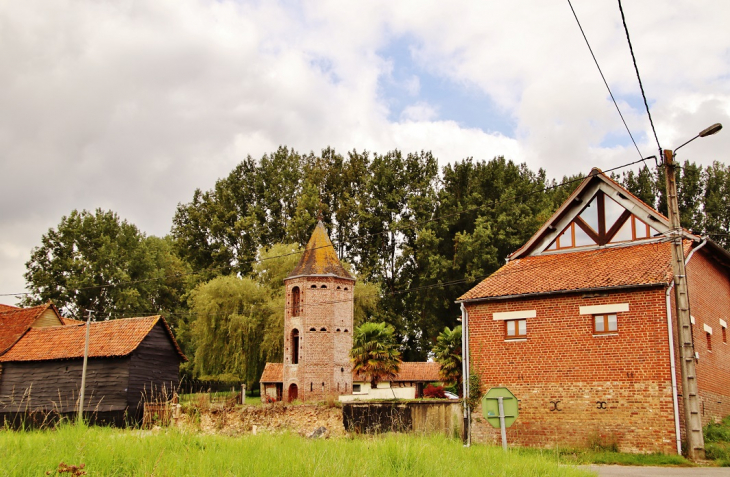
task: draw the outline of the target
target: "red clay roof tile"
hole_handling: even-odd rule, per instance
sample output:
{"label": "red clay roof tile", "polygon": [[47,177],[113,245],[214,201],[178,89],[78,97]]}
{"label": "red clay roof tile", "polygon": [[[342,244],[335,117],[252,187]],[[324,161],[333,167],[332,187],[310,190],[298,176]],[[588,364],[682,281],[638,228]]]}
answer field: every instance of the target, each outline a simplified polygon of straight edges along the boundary
{"label": "red clay roof tile", "polygon": [[0,355],[7,351],[24,333],[30,329],[33,324],[40,316],[44,312],[52,305],[50,303],[28,308],[21,308],[13,307],[7,310],[0,310]]}
{"label": "red clay roof tile", "polygon": [[[593,289],[635,285],[668,284],[673,278],[670,243],[647,243],[582,251],[574,250],[565,253],[530,256],[509,262],[458,299],[463,300],[545,293],[586,289]],[[690,249],[692,242],[685,241],[685,252]]]}
{"label": "red clay roof tile", "polygon": [[[0,362],[36,361],[79,358],[83,357],[85,340],[85,323],[30,329],[10,350],[0,357]],[[157,323],[161,321],[182,360],[187,360],[177,344],[165,320],[159,315],[149,317],[121,319],[90,323],[89,357],[118,357],[128,355],[134,351]]]}
{"label": "red clay roof tile", "polygon": [[265,367],[260,380],[261,383],[279,383],[283,382],[283,363],[266,363]]}
{"label": "red clay roof tile", "polygon": [[[401,362],[399,373],[391,382],[414,382],[418,381],[427,382],[433,382],[440,381],[439,373],[440,369],[439,363],[433,362]],[[281,383],[283,380],[283,363],[266,363],[260,382],[265,383]],[[363,382],[365,378],[353,373],[353,380]]]}

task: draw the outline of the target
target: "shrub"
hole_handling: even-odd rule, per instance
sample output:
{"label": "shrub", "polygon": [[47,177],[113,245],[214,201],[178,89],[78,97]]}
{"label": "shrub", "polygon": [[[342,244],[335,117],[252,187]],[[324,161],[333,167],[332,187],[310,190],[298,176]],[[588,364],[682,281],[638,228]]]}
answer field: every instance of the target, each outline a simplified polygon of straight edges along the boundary
{"label": "shrub", "polygon": [[423,396],[427,398],[446,398],[443,386],[435,386],[429,383],[424,390]]}

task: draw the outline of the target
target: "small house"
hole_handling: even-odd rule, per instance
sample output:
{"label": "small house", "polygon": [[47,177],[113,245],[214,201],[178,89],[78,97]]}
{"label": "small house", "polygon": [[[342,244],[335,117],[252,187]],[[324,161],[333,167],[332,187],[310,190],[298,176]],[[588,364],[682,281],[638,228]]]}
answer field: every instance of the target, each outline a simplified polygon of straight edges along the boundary
{"label": "small house", "polygon": [[[84,406],[84,411],[97,421],[123,424],[126,419],[140,419],[143,403],[169,398],[178,387],[180,363],[186,360],[163,316],[121,319],[91,323],[89,331],[89,348]],[[57,326],[28,328],[0,358],[0,419],[31,413],[62,415],[77,412],[82,373],[86,328],[85,323],[78,322]]]}

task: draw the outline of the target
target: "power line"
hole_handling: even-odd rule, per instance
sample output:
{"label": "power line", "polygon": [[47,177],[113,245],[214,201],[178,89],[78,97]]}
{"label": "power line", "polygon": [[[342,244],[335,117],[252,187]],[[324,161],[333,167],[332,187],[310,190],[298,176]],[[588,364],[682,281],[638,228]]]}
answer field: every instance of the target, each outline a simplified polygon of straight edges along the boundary
{"label": "power line", "polygon": [[573,14],[588,48],[601,76],[619,115],[639,155],[643,161],[644,156],[639,149],[637,144],[622,114],[615,98],[600,67],[596,57],[590,45],[586,35],[579,20],[570,0],[567,0]]}
{"label": "power line", "polygon": [[660,145],[649,108],[648,102],[644,91],[632,45],[629,34],[629,32],[625,18],[624,12],[622,6],[621,0],[618,0],[618,3],[627,40],[640,88],[642,96],[648,116],[657,145],[659,152],[659,157],[662,157],[663,151]]}

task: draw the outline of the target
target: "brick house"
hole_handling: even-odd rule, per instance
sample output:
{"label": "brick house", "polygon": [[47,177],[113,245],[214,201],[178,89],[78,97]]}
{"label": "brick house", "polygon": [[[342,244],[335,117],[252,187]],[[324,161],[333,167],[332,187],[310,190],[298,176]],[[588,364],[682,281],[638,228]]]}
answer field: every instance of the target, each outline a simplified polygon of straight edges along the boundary
{"label": "brick house", "polygon": [[[627,452],[680,452],[684,430],[676,328],[668,219],[595,168],[536,234],[508,258],[504,266],[460,297],[470,371],[479,375],[484,392],[493,386],[506,386],[519,398],[520,418],[507,431],[508,441],[520,445],[551,447],[558,445],[614,444]],[[730,254],[711,241],[684,230],[684,237],[698,382],[704,424],[730,414],[730,348],[727,342],[727,324],[730,319]],[[499,432],[487,424],[478,409],[472,416],[472,439],[491,442],[499,438]]]}
{"label": "brick house", "polygon": [[[353,375],[349,353],[353,342],[353,303],[355,280],[340,262],[323,223],[319,220],[299,262],[284,281],[286,292],[286,304],[284,326],[284,363],[267,363],[260,379],[262,400],[289,401],[297,400],[319,400],[346,395],[368,396],[370,387]],[[428,377],[430,382],[434,381],[433,363],[401,363],[404,367],[403,379],[395,379],[391,386],[399,389],[397,397],[413,398],[423,386],[423,377]],[[358,385],[361,391],[355,391],[354,385]]]}

